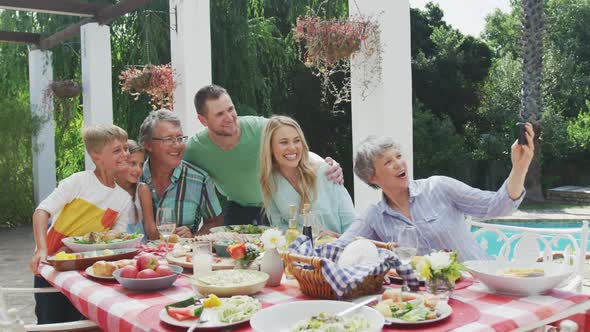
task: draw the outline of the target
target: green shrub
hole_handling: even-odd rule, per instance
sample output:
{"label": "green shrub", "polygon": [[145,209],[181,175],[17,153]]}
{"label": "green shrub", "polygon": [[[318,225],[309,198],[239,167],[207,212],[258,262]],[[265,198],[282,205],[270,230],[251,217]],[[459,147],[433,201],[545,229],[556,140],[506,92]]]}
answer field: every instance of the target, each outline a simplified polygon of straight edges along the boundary
{"label": "green shrub", "polygon": [[11,97],[0,98],[0,145],[0,184],[0,209],[2,213],[0,219],[0,228],[12,226],[29,222],[34,208],[33,186],[32,179],[32,133],[37,130],[40,119],[33,120],[26,96]]}
{"label": "green shrub", "polygon": [[468,158],[463,139],[457,134],[455,129],[448,116],[435,116],[420,103],[416,101],[414,106],[413,119],[414,171],[414,178],[418,179],[428,177],[434,175],[445,175],[466,181],[466,162]]}

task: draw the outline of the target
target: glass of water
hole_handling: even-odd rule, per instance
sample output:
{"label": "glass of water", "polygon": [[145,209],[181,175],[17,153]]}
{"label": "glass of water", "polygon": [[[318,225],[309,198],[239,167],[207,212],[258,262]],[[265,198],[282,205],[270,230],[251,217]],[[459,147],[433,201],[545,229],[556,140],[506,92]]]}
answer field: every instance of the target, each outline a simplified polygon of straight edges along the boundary
{"label": "glass of water", "polygon": [[192,253],[193,275],[196,277],[200,277],[208,275],[212,272],[212,263],[213,259],[212,254],[212,243],[209,241],[195,241],[192,245]]}
{"label": "glass of water", "polygon": [[166,246],[165,251],[168,255],[168,240],[169,236],[173,233],[176,227],[176,218],[173,209],[169,208],[160,208],[157,210],[156,223],[157,229],[161,236],[164,238]]}

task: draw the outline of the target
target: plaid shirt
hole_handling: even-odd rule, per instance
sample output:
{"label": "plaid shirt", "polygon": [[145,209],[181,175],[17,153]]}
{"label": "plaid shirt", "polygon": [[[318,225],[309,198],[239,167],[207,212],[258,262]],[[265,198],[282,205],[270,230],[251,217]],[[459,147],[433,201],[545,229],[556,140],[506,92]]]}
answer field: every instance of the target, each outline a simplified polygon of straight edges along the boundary
{"label": "plaid shirt", "polygon": [[210,176],[203,170],[187,162],[183,161],[179,166],[175,168],[171,177],[171,183],[165,191],[162,197],[158,197],[157,193],[153,185],[150,169],[149,158],[144,165],[141,181],[146,183],[151,190],[154,213],[155,217],[157,209],[162,207],[175,209],[176,213],[177,226],[188,226],[194,234],[200,229],[202,222],[201,218],[206,219],[213,218],[221,213],[221,208],[214,188],[214,184]]}

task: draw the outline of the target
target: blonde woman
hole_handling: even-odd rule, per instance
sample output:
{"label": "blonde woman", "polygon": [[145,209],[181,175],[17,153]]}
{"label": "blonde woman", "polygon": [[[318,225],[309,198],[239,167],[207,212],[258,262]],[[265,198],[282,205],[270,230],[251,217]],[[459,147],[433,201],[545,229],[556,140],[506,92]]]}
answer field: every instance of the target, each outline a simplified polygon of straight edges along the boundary
{"label": "blonde woman", "polygon": [[324,176],[316,176],[324,173],[330,166],[323,162],[319,163],[312,163],[309,159],[309,149],[302,131],[298,123],[291,118],[284,116],[272,116],[266,124],[261,140],[260,161],[260,174],[259,179],[263,195],[265,210],[273,224],[283,228],[288,226],[279,217],[289,215],[289,205],[297,205],[301,211],[304,204],[312,204],[312,211],[322,215],[324,224],[327,229],[337,233],[343,233],[355,219],[355,214],[352,200],[344,187],[333,183]]}

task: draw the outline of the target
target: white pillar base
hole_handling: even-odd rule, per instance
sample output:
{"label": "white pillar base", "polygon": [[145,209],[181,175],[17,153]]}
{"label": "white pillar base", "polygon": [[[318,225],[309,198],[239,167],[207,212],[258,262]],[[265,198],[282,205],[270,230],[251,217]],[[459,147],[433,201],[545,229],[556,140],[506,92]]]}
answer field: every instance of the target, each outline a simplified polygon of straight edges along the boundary
{"label": "white pillar base", "polygon": [[[355,85],[355,77],[360,75],[353,63],[351,70],[352,80],[352,114],[353,148],[354,154],[358,144],[369,135],[388,136],[401,144],[408,166],[408,174],[411,178],[413,173],[412,108],[412,94],[410,35],[410,10],[408,1],[395,1],[367,0],[359,1],[349,0],[350,15],[360,14],[379,19],[383,49],[382,60],[382,81],[366,99],[362,100],[360,88]],[[362,213],[367,207],[381,199],[381,191],[373,189],[364,183],[355,176],[354,184],[355,200],[355,205],[357,212]]]}
{"label": "white pillar base", "polygon": [[212,83],[211,49],[209,0],[170,0],[171,44],[171,53],[172,67],[174,71],[175,86],[174,95],[174,110],[179,116],[181,120],[184,134],[190,136],[204,128],[198,120],[194,102],[194,96],[199,89]]}
{"label": "white pillar base", "polygon": [[[108,124],[113,124],[112,81],[111,45],[110,42],[110,27],[106,25],[100,25],[97,23],[89,23],[81,26],[81,46],[82,78],[84,123],[84,127],[105,123]],[[85,154],[85,170],[94,169],[94,164],[86,151]]]}

